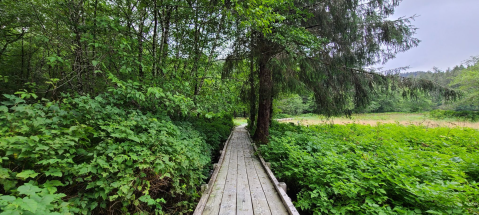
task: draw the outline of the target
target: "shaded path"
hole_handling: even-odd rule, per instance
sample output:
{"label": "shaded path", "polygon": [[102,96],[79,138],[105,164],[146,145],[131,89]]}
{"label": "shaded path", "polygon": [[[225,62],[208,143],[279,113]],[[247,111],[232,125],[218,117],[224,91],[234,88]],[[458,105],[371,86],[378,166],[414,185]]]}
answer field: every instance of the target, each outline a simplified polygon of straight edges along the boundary
{"label": "shaded path", "polygon": [[[266,171],[260,160],[254,153],[254,150],[244,126],[235,128],[226,145],[226,150],[220,161],[222,164],[219,169],[212,179],[215,183],[210,182],[211,188],[206,191],[195,211],[195,214],[203,214],[207,215],[214,214],[267,214],[278,215],[289,214],[288,207],[283,204],[285,193],[279,194],[270,177],[271,171]],[[289,202],[289,207],[293,207],[289,199],[286,195]]]}

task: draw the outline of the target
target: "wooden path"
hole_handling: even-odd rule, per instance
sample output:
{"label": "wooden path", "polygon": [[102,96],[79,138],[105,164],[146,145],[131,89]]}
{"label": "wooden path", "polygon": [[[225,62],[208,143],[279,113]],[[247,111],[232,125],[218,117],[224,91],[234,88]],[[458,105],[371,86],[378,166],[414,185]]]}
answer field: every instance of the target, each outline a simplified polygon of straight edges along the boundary
{"label": "wooden path", "polygon": [[195,215],[206,214],[204,215],[221,214],[252,214],[256,215],[263,214],[279,215],[294,214],[298,214],[285,192],[279,186],[279,184],[269,168],[265,167],[264,160],[255,155],[255,149],[252,145],[247,132],[244,127],[236,127],[225,144],[225,148],[219,160],[219,164],[215,166],[215,170],[209,183],[194,213]]}

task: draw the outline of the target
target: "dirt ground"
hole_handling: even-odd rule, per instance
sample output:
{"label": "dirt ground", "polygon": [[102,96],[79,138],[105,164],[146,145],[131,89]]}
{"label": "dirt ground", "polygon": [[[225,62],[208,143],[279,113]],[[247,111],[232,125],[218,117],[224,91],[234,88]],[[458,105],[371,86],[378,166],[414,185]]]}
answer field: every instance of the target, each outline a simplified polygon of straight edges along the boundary
{"label": "dirt ground", "polygon": [[335,118],[327,119],[323,117],[319,116],[300,117],[296,117],[292,120],[284,122],[287,123],[292,122],[296,124],[299,122],[301,125],[330,124],[349,124],[354,123],[373,126],[379,123],[383,124],[390,123],[398,123],[402,125],[422,125],[428,127],[467,127],[477,129],[479,129],[479,122],[472,122],[455,120],[451,119],[443,120],[437,120],[428,118],[423,115],[418,114],[396,113],[391,114],[369,114],[353,115],[352,119],[346,118]]}
{"label": "dirt ground", "polygon": [[[426,120],[421,122],[407,121],[384,120],[357,120],[337,119],[333,119],[331,120],[302,120],[299,122],[303,125],[312,125],[325,123],[332,124],[330,123],[339,124],[349,124],[354,123],[366,125],[376,125],[379,123],[383,124],[390,123],[398,123],[402,125],[422,125],[428,127],[467,127],[477,129],[479,129],[479,123],[463,122],[452,122],[440,121]],[[291,122],[297,123],[297,121],[288,121]]]}

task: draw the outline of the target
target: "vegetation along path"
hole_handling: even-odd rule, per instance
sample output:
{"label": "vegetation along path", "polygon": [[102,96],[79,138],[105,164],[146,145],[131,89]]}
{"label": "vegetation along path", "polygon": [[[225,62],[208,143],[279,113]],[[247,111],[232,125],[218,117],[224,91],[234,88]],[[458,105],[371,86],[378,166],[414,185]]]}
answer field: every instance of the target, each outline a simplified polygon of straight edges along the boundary
{"label": "vegetation along path", "polygon": [[269,169],[264,166],[265,162],[255,155],[253,146],[243,125],[235,129],[225,145],[225,150],[222,155],[210,181],[210,186],[204,193],[195,211],[195,214],[270,214],[278,215],[289,214],[298,214],[291,202],[289,198],[279,185]]}

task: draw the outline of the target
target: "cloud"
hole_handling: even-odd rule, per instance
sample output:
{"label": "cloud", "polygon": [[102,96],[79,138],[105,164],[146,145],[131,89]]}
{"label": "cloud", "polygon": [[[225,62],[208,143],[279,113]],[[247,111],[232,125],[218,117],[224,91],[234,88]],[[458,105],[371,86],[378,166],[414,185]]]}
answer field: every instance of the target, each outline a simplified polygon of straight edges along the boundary
{"label": "cloud", "polygon": [[460,64],[472,56],[479,56],[479,27],[477,23],[479,19],[479,0],[405,0],[400,4],[392,18],[396,18],[406,16],[419,15],[413,23],[413,25],[418,28],[416,37],[422,41],[419,46],[403,53],[399,53],[396,58],[391,60],[384,65],[377,65],[377,67],[384,67],[384,69],[391,69],[410,65],[409,71],[424,71],[431,70],[435,66],[443,70],[453,67]]}

